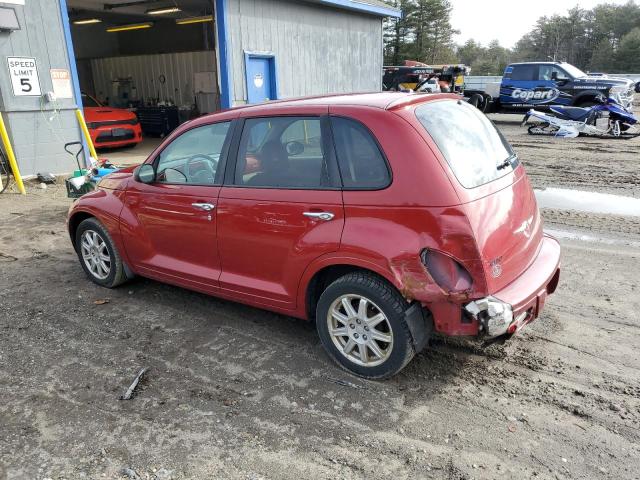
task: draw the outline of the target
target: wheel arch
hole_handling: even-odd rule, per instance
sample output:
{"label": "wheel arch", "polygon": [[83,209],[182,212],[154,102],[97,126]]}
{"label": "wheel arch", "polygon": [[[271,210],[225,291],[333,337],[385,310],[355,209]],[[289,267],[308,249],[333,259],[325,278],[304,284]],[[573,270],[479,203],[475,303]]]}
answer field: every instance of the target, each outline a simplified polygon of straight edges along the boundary
{"label": "wheel arch", "polygon": [[80,210],[75,212],[69,217],[67,227],[68,225],[68,230],[73,247],[77,252],[76,237],[75,239],[78,226],[85,220],[89,218],[98,218],[93,214],[84,210]]}
{"label": "wheel arch", "polygon": [[374,275],[384,280],[401,292],[401,287],[398,283],[392,272],[386,270],[378,264],[358,258],[351,257],[345,258],[339,258],[325,257],[315,262],[307,268],[300,283],[298,294],[298,305],[302,307],[305,318],[311,320],[315,319],[315,307],[320,296],[327,286],[340,277],[353,272],[366,272]]}
{"label": "wheel arch", "polygon": [[576,106],[587,101],[595,101],[597,96],[603,94],[603,92],[596,90],[587,90],[582,92],[575,96],[572,102],[572,106]]}
{"label": "wheel arch", "polygon": [[339,278],[350,273],[360,272],[375,276],[389,285],[397,291],[406,303],[405,318],[410,335],[412,344],[415,352],[420,352],[427,344],[433,330],[433,317],[431,311],[420,302],[409,299],[402,293],[402,289],[397,283],[397,279],[390,273],[372,264],[365,265],[359,261],[351,259],[350,263],[338,262],[317,268],[306,284],[304,291],[306,318],[315,321],[316,308],[319,298],[327,287],[333,282]]}

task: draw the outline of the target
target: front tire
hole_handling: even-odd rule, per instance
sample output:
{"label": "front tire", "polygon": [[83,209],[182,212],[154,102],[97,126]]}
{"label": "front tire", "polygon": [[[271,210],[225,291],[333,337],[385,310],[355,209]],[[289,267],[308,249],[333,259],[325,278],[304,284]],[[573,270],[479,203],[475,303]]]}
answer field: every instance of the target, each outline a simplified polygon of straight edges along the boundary
{"label": "front tire", "polygon": [[109,288],[113,288],[125,282],[127,278],[122,260],[106,228],[96,218],[88,218],[81,222],[76,231],[75,238],[76,250],[82,267],[85,272],[94,283]]}
{"label": "front tire", "polygon": [[594,100],[586,100],[577,104],[576,106],[582,108],[590,108],[596,105],[600,104],[601,103]]}
{"label": "front tire", "polygon": [[332,283],[322,294],[317,305],[316,314],[316,325],[321,342],[329,355],[338,365],[356,375],[371,379],[382,379],[390,377],[402,370],[415,355],[412,338],[404,316],[409,305],[395,288],[382,279],[372,274],[359,272],[345,275]]}

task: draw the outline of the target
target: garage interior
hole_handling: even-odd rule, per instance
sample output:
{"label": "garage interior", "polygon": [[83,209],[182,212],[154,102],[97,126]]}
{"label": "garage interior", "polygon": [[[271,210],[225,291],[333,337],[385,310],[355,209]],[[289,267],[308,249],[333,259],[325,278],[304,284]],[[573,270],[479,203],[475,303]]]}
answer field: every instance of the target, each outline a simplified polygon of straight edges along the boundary
{"label": "garage interior", "polygon": [[[145,140],[137,147],[125,155],[131,157],[132,152],[144,158],[158,144],[159,140],[182,123],[192,118],[218,110],[220,105],[215,44],[214,6],[211,0],[68,0],[67,4],[79,80],[81,91],[96,99],[105,106],[129,109],[137,114]],[[120,156],[114,150],[109,156]]]}

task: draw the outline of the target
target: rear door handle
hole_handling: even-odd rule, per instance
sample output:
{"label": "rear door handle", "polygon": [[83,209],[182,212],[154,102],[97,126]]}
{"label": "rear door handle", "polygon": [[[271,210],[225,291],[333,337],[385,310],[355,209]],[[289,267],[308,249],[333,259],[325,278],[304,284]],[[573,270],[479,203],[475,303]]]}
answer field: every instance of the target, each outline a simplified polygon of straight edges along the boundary
{"label": "rear door handle", "polygon": [[329,212],[304,212],[303,215],[310,218],[317,219],[325,221],[329,221],[333,219],[335,216],[333,213]]}
{"label": "rear door handle", "polygon": [[192,206],[199,209],[206,211],[210,211],[214,209],[216,205],[209,203],[205,203],[195,202],[197,203],[192,203]]}

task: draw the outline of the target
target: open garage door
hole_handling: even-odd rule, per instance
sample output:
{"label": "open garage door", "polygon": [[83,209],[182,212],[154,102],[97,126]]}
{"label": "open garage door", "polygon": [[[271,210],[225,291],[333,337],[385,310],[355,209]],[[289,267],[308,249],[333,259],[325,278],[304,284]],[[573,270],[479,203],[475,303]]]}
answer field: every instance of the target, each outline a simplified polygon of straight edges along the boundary
{"label": "open garage door", "polygon": [[141,154],[147,153],[157,145],[159,139],[168,134],[181,123],[197,116],[218,110],[220,106],[215,40],[214,6],[212,0],[67,0],[76,63],[83,100],[85,117],[96,148],[117,148],[142,143]]}

